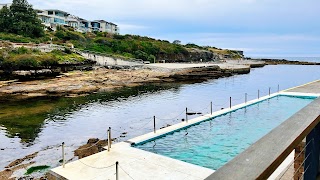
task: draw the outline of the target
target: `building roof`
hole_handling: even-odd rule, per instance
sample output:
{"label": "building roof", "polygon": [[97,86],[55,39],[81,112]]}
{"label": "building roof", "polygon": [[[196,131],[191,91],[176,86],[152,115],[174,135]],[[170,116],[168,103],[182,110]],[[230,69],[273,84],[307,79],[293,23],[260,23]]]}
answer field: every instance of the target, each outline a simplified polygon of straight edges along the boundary
{"label": "building roof", "polygon": [[36,14],[40,17],[40,16],[51,17],[52,17],[52,16],[40,13]]}
{"label": "building roof", "polygon": [[76,22],[81,21],[80,18],[73,16],[68,16],[66,19],[66,21],[72,21]]}
{"label": "building roof", "polygon": [[117,25],[111,22],[110,22],[103,20],[95,20],[90,22],[102,22],[113,25],[117,26]]}
{"label": "building roof", "polygon": [[111,22],[106,22],[109,24],[113,25],[118,26],[118,25]]}
{"label": "building roof", "polygon": [[103,20],[95,20],[95,21],[107,23],[107,21]]}
{"label": "building roof", "polygon": [[62,13],[66,15],[69,15],[69,13],[61,10],[55,9],[47,9],[44,11],[53,11]]}
{"label": "building roof", "polygon": [[81,21],[90,22],[88,20],[81,18],[78,19]]}

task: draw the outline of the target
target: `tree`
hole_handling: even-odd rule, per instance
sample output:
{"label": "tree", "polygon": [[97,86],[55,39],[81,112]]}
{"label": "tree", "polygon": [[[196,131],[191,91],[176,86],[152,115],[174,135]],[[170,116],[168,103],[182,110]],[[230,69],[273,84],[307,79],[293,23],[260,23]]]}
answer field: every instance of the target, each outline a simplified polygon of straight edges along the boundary
{"label": "tree", "polygon": [[12,24],[13,20],[12,19],[12,15],[11,17],[10,10],[6,7],[8,6],[4,6],[1,10],[0,8],[0,31],[3,32],[9,32],[10,27]]}
{"label": "tree", "polygon": [[174,40],[173,43],[174,44],[180,45],[181,43],[181,41],[179,40]]}
{"label": "tree", "polygon": [[40,37],[44,36],[44,33],[43,26],[41,23],[40,19],[38,19],[37,14],[32,7],[27,1],[28,0],[13,0],[12,5],[8,8],[4,7],[4,8],[0,10],[0,31],[3,32],[13,33],[16,34],[30,37],[34,38],[35,37]]}

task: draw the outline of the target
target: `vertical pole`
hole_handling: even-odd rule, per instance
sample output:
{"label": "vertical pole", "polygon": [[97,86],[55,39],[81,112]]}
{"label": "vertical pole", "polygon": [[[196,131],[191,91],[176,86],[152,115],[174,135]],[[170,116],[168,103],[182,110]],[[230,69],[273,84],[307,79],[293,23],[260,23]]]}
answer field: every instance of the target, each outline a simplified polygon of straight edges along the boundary
{"label": "vertical pole", "polygon": [[269,87],[269,97],[271,93],[271,87]]}
{"label": "vertical pole", "polygon": [[110,127],[107,131],[108,135],[108,153],[110,151],[111,147],[111,142],[110,144],[111,139],[110,134]]}
{"label": "vertical pole", "polygon": [[187,112],[188,114],[187,108],[186,106],[186,122],[188,122],[188,115]]}
{"label": "vertical pole", "polygon": [[63,168],[65,168],[65,152],[64,151],[65,145],[64,141],[62,144],[62,158]]}
{"label": "vertical pole", "polygon": [[280,90],[280,88],[279,83],[278,85],[278,94]]}
{"label": "vertical pole", "polygon": [[111,149],[112,141],[112,136],[111,131],[112,133],[111,128],[112,127],[109,127],[110,141],[110,147]]}
{"label": "vertical pole", "polygon": [[156,133],[156,119],[154,115],[153,119],[154,117],[154,133]]}
{"label": "vertical pole", "polygon": [[260,97],[260,90],[258,90],[258,100]]}
{"label": "vertical pole", "polygon": [[210,104],[211,110],[211,114],[212,116],[213,107],[212,102],[212,100]]}
{"label": "vertical pole", "polygon": [[230,109],[232,105],[232,97],[230,97]]}
{"label": "vertical pole", "polygon": [[119,162],[117,160],[116,165],[116,180],[119,180],[118,167]]}
{"label": "vertical pole", "polygon": [[247,93],[245,93],[245,103],[247,103]]}

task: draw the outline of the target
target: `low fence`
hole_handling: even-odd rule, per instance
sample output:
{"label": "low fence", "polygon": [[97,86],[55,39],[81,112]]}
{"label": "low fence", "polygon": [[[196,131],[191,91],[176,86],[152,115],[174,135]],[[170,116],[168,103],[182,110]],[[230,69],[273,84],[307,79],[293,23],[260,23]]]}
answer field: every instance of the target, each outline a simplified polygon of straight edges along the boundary
{"label": "low fence", "polygon": [[[207,180],[216,179],[267,179],[279,168],[282,171],[270,179],[315,179],[318,173],[319,165],[320,137],[320,115],[319,111],[320,103],[319,97],[307,106],[284,122],[265,136],[252,145],[242,153],[229,162],[207,178]],[[158,129],[163,129],[156,126],[157,121],[165,122],[169,121],[179,123],[182,121],[188,122],[188,117],[194,115],[198,115],[202,116],[207,113],[212,115],[214,108],[232,108],[234,98],[230,97],[225,104],[218,105],[213,102],[208,103],[206,107],[201,108],[197,110],[186,108],[175,116],[170,118],[162,118],[154,116],[139,120],[141,127],[133,128],[125,133],[136,132],[146,127],[156,133]],[[252,94],[244,93],[244,97],[236,99],[238,101],[243,99],[246,104],[249,97],[260,98],[261,93],[271,96],[271,92],[272,88],[268,87],[268,91],[257,90],[257,94]],[[104,136],[108,139],[107,151],[112,151],[112,131],[122,134],[123,130],[109,128]],[[119,167],[121,168],[118,163],[105,167],[95,167],[78,160],[87,167],[97,169],[116,168],[114,173],[118,174]],[[62,165],[65,166],[64,152],[64,142],[62,148]],[[83,149],[87,149],[97,145],[99,141],[90,146]],[[276,93],[280,91],[280,87],[278,84]],[[129,178],[133,179],[130,174],[126,173]],[[295,155],[292,158],[291,156],[294,151]],[[289,158],[290,163],[285,163]],[[118,141],[122,138],[117,137]]]}

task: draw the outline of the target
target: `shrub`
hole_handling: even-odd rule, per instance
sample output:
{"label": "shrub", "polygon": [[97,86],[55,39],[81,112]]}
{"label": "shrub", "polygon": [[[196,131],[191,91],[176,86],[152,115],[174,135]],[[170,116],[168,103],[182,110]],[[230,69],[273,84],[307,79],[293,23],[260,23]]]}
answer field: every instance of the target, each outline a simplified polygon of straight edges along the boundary
{"label": "shrub", "polygon": [[50,54],[43,54],[39,55],[35,54],[14,54],[7,58],[2,58],[2,66],[1,64],[2,69],[9,70],[29,70],[41,68],[46,67],[50,67],[58,64],[58,59],[52,55]]}
{"label": "shrub", "polygon": [[107,39],[107,38],[100,37],[98,38],[97,38],[93,41],[96,43],[106,45],[110,45],[108,46],[112,45],[110,43]]}
{"label": "shrub", "polygon": [[5,40],[18,43],[25,43],[32,42],[35,41],[31,38],[25,37],[19,35],[11,34],[4,33],[0,33],[0,38],[1,40]]}
{"label": "shrub", "polygon": [[17,48],[12,50],[11,53],[16,54],[26,54],[30,53],[30,50],[22,46],[22,47]]}
{"label": "shrub", "polygon": [[[64,31],[58,30],[58,27],[56,32],[55,35],[56,37],[58,37],[59,39],[64,39],[65,35]],[[59,27],[59,26],[58,26]]]}
{"label": "shrub", "polygon": [[85,39],[85,38],[81,33],[70,31],[66,31],[65,41],[66,40],[75,40],[84,41]]}
{"label": "shrub", "polygon": [[113,37],[115,39],[122,40],[126,38],[126,36],[118,35],[119,34],[114,34]]}
{"label": "shrub", "polygon": [[11,61],[13,61],[13,67],[16,69],[22,70],[26,70],[33,69],[39,67],[39,64],[35,56],[33,55],[25,54],[21,54],[23,55],[17,55],[12,58]]}
{"label": "shrub", "polygon": [[65,48],[63,52],[67,54],[72,54],[72,52],[69,48]]}
{"label": "shrub", "polygon": [[40,64],[41,66],[48,67],[58,65],[58,59],[55,57],[51,55],[44,55],[40,57]]}

